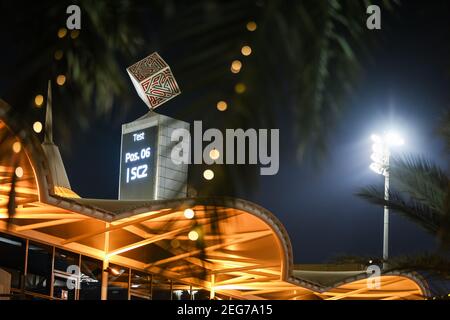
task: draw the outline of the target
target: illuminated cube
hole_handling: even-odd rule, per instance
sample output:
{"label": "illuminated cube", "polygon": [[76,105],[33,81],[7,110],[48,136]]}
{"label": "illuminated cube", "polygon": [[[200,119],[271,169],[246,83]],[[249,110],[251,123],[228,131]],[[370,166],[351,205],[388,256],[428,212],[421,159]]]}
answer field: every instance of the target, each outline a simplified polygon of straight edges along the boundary
{"label": "illuminated cube", "polygon": [[155,52],[144,58],[126,69],[138,93],[141,98],[151,110],[157,107],[181,93],[177,83],[167,63]]}

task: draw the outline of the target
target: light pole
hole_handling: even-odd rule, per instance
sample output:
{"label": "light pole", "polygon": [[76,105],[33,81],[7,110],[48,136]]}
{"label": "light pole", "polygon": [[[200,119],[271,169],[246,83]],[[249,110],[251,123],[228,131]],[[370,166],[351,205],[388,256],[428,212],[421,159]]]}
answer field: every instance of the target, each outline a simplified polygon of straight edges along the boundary
{"label": "light pole", "polygon": [[[390,132],[381,137],[375,134],[371,136],[373,142],[371,160],[373,161],[370,166],[370,169],[379,174],[384,176],[384,199],[387,203],[389,199],[389,187],[390,163],[390,146],[399,146],[404,144],[404,140],[397,134]],[[383,269],[387,268],[387,262],[389,254],[389,208],[386,204],[384,207],[383,242]]]}

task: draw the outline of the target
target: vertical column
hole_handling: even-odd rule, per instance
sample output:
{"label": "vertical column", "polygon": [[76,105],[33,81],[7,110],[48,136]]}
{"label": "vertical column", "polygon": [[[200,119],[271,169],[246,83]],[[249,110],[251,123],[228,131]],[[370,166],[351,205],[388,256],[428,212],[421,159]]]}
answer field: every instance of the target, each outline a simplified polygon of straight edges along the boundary
{"label": "vertical column", "polygon": [[[386,204],[384,207],[384,215],[383,250],[383,269],[387,269],[387,262],[389,255],[389,208]],[[389,193],[390,159],[390,151],[387,147],[385,150],[386,158],[386,170],[384,174],[385,178],[384,195],[384,199],[386,202],[389,201]]]}
{"label": "vertical column", "polygon": [[157,127],[156,151],[157,149],[156,155],[152,149],[153,155],[151,156],[156,157],[155,162],[155,169],[151,169],[155,171],[154,190],[153,199],[157,200],[161,199],[160,181],[161,169],[160,167],[161,163],[161,146],[163,138],[161,136],[163,133],[163,127],[161,123],[161,116],[158,116]]}
{"label": "vertical column", "polygon": [[24,273],[22,277],[20,285],[21,293],[24,294],[25,289],[25,285],[27,276],[28,262],[29,241],[27,238],[25,248],[25,258],[24,269]]}
{"label": "vertical column", "polygon": [[[109,261],[108,253],[109,251],[109,231],[105,232],[104,245],[104,252],[103,265],[102,270],[103,270],[102,274],[101,295],[101,300],[107,300],[108,279],[109,271],[108,273]],[[108,229],[109,227],[109,223],[105,223],[105,228]]]}
{"label": "vertical column", "polygon": [[50,286],[50,295],[51,299],[53,299],[54,293],[54,273],[55,255],[55,248],[53,245],[52,250],[52,262],[51,269]]}
{"label": "vertical column", "polygon": [[211,277],[211,281],[210,296],[210,300],[214,300],[215,296],[215,274],[212,274]]}
{"label": "vertical column", "polygon": [[131,300],[131,268],[128,268],[128,295],[127,299],[130,300]]}
{"label": "vertical column", "polygon": [[[384,226],[383,257],[383,269],[387,268],[387,261],[389,257],[389,208],[386,204],[384,207]],[[389,201],[389,170],[388,170],[385,176],[385,188],[384,199],[385,201]]]}
{"label": "vertical column", "polygon": [[80,299],[81,281],[81,254],[79,254],[78,265],[78,276],[76,290],[76,295],[75,300],[79,300]]}

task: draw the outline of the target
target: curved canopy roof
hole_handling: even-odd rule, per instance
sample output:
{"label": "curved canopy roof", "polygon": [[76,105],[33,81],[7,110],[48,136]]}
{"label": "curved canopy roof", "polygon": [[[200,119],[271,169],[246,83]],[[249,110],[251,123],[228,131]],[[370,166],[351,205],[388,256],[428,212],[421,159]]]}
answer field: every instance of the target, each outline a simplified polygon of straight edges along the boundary
{"label": "curved canopy roof", "polygon": [[[350,273],[301,271],[294,268],[291,245],[287,232],[275,216],[265,209],[253,203],[238,199],[221,197],[147,201],[130,201],[83,199],[66,187],[54,185],[48,159],[35,135],[20,127],[8,114],[8,105],[0,99],[0,173],[2,181],[0,188],[0,230],[47,243],[111,262],[138,269],[162,274],[178,281],[205,288],[240,299],[420,299],[427,295],[426,283],[415,273],[399,273],[380,276],[380,287],[372,288],[367,285],[367,274],[359,270]],[[15,184],[15,202],[10,201],[12,178],[17,166],[23,173]],[[188,208],[194,209],[195,215],[193,219],[186,218],[183,211]],[[200,237],[194,242],[188,238],[191,231],[195,231]]]}

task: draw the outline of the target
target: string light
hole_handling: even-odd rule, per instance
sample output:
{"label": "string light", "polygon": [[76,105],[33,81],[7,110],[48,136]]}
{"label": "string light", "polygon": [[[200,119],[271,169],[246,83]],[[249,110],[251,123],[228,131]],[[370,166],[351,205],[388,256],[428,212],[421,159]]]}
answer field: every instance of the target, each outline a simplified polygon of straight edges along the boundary
{"label": "string light", "polygon": [[224,101],[220,101],[216,104],[218,105],[216,106],[219,111],[225,111],[227,108],[227,103]]}
{"label": "string light", "polygon": [[60,28],[58,31],[57,35],[60,39],[61,38],[65,37],[67,33],[67,29],[65,28]]}
{"label": "string light", "polygon": [[12,148],[14,153],[19,153],[21,150],[21,143],[17,141],[13,143]]}
{"label": "string light", "polygon": [[189,209],[185,209],[184,212],[184,216],[188,219],[192,219],[194,217],[195,213],[192,209],[188,208]]}
{"label": "string light", "polygon": [[234,60],[231,65],[231,72],[234,73],[239,73],[242,67],[242,62],[238,60]]}
{"label": "string light", "polygon": [[63,74],[59,75],[58,74],[56,81],[59,86],[63,86],[65,84],[66,80],[66,79],[65,75],[61,75]]}
{"label": "string light", "polygon": [[217,160],[220,156],[220,152],[216,149],[215,148],[211,150],[209,154],[210,158],[213,160]]}
{"label": "string light", "polygon": [[241,83],[237,83],[235,86],[235,92],[239,94],[241,94],[245,92],[246,91],[246,87],[245,84]]}
{"label": "string light", "polygon": [[[230,69],[232,73],[236,74],[240,72],[242,68],[242,62],[239,60],[235,60],[231,63],[231,67]],[[237,83],[234,88],[235,92],[238,94],[243,94],[247,89],[245,83]],[[252,54],[252,48],[248,45],[244,45],[241,49],[241,54],[244,56],[248,56]],[[214,177],[214,172],[209,169],[203,171],[203,177],[207,180],[212,180]],[[249,21],[246,25],[246,29],[251,32],[253,32],[257,29],[257,25],[255,21]],[[209,155],[212,160],[216,160],[220,157],[220,153],[217,149],[212,149],[209,154]],[[219,101],[216,106],[217,110],[221,111],[225,111],[227,108],[227,103],[224,101]]]}
{"label": "string light", "polygon": [[34,102],[37,107],[41,107],[43,105],[44,99],[43,95],[39,94],[35,96]]}
{"label": "string light", "polygon": [[255,31],[257,28],[257,24],[253,21],[249,21],[246,26],[247,30],[251,32]]}
{"label": "string light", "polygon": [[63,56],[63,51],[61,50],[57,50],[56,52],[55,50],[54,56],[55,60],[61,60]]}
{"label": "string light", "polygon": [[178,239],[172,239],[170,243],[173,248],[178,248],[180,245],[180,243]]}
{"label": "string light", "polygon": [[241,50],[242,55],[247,56],[249,56],[252,52],[252,50],[250,46],[246,45],[242,47]]}
{"label": "string light", "polygon": [[40,133],[41,132],[43,127],[41,122],[37,121],[36,122],[35,121],[33,125],[33,129],[36,133]]}
{"label": "string light", "polygon": [[214,172],[212,170],[208,169],[206,169],[203,173],[203,177],[207,180],[212,180],[214,177]]}
{"label": "string light", "polygon": [[79,36],[80,32],[81,31],[74,29],[76,30],[72,30],[70,34],[70,37],[73,39],[75,39]]}
{"label": "string light", "polygon": [[23,168],[19,166],[19,168],[18,166],[15,170],[15,175],[19,178],[21,178],[23,176],[24,172],[23,173]]}
{"label": "string light", "polygon": [[193,230],[189,232],[188,237],[191,241],[196,241],[199,237],[199,235],[197,231]]}

